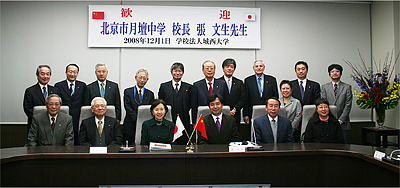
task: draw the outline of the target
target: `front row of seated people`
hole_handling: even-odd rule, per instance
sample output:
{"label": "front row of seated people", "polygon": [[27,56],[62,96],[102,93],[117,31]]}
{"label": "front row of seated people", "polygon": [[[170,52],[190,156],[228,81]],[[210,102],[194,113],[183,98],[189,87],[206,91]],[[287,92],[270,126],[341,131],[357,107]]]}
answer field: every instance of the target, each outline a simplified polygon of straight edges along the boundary
{"label": "front row of seated people", "polygon": [[[74,146],[74,136],[72,122],[72,117],[60,111],[62,100],[57,94],[51,94],[46,98],[45,103],[47,111],[34,116],[31,129],[29,130],[27,146]],[[86,119],[82,121],[79,132],[79,145],[97,146],[118,145],[122,145],[122,136],[116,119],[105,115],[107,108],[107,104],[104,98],[96,97],[91,101],[91,109],[95,116]],[[211,114],[203,117],[207,138],[203,137],[198,131],[198,144],[228,144],[231,142],[241,141],[234,117],[222,113],[222,109],[224,101],[223,97],[218,94],[212,94],[207,97],[208,104]],[[267,100],[266,108],[267,114],[254,120],[254,127],[256,142],[260,144],[271,143],[288,143],[293,142],[293,130],[291,121],[287,118],[278,115],[281,106],[280,102],[277,98],[273,97]],[[329,103],[327,99],[321,98],[316,100],[316,112],[309,121],[304,136],[304,142],[333,143],[345,143],[339,122],[332,114],[329,109]],[[172,144],[175,127],[173,123],[164,118],[168,110],[167,106],[163,100],[157,99],[152,104],[150,108],[153,118],[142,123],[142,130],[141,145],[147,145],[151,142],[167,143]]]}

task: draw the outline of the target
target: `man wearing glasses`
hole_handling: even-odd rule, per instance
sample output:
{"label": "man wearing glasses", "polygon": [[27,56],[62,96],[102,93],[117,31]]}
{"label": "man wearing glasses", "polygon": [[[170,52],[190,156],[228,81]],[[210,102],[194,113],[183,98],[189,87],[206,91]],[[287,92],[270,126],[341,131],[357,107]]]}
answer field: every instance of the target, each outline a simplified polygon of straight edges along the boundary
{"label": "man wearing glasses", "polygon": [[74,146],[74,138],[72,117],[60,111],[59,113],[62,102],[61,98],[56,94],[51,94],[46,98],[45,103],[47,111],[34,116],[33,117],[32,125],[29,131],[28,136],[28,141],[27,146]]}

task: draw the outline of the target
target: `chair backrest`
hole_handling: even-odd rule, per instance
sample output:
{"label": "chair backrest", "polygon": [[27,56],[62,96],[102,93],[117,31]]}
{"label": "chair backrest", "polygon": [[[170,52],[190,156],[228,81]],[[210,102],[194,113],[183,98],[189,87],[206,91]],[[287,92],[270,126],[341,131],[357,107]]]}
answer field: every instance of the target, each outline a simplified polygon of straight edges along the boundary
{"label": "chair backrest", "polygon": [[[36,115],[44,112],[48,110],[47,109],[46,106],[34,106],[33,111],[33,116],[35,116]],[[69,115],[69,106],[61,106],[60,111],[65,113]]]}
{"label": "chair backrest", "polygon": [[[265,110],[266,105],[254,105],[253,107],[252,118],[252,122],[256,119],[263,116],[267,114],[266,109]],[[280,106],[280,110],[278,114],[280,116],[286,117],[286,111],[284,106]],[[250,134],[251,134],[251,140],[254,141],[254,128],[252,123]]]}
{"label": "chair backrest", "polygon": [[[307,127],[308,122],[314,113],[315,113],[316,109],[315,105],[304,105],[303,108],[302,118],[301,131],[301,137],[300,137],[303,142],[304,139],[304,133]],[[337,107],[334,105],[330,105],[329,108],[332,114],[337,118]]]}
{"label": "chair backrest", "polygon": [[[200,117],[200,115],[203,115],[203,117],[207,115],[211,114],[211,112],[208,106],[199,106],[198,109],[196,120],[196,124],[198,120]],[[228,106],[223,106],[222,111],[223,114],[229,115],[230,113],[230,107]]]}
{"label": "chair backrest", "polygon": [[[79,120],[79,129],[80,131],[80,127],[81,123],[83,120],[94,116],[94,114],[91,109],[91,106],[82,106],[81,108],[81,112]],[[105,116],[107,116],[111,117],[116,118],[115,107],[116,106],[107,106],[107,110],[106,111]]]}
{"label": "chair backrest", "polygon": [[[141,139],[141,134],[142,126],[143,122],[153,118],[152,113],[151,115],[150,109],[151,105],[140,105],[138,108],[137,119],[135,137],[135,143],[136,145],[140,145]],[[168,109],[168,111],[164,118],[167,120],[172,121],[172,116],[171,109],[172,109],[170,105],[167,105]]]}

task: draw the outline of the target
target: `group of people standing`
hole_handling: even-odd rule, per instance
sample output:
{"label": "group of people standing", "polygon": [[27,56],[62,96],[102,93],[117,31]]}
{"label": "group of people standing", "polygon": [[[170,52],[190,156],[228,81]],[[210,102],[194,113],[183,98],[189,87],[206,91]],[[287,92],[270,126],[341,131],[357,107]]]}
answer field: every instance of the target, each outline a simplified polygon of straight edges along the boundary
{"label": "group of people standing", "polygon": [[[251,124],[253,105],[266,105],[266,115],[256,119],[253,124],[257,142],[261,143],[304,142],[323,142],[344,143],[345,134],[350,128],[349,116],[352,100],[352,91],[350,85],[340,81],[343,70],[342,66],[335,64],[328,66],[328,73],[332,81],[321,86],[317,82],[307,79],[308,65],[305,61],[298,61],[295,65],[296,79],[291,81],[283,80],[278,84],[283,97],[279,98],[277,81],[275,77],[264,74],[265,66],[263,60],[256,60],[253,65],[254,75],[249,76],[243,81],[233,76],[236,69],[236,63],[234,59],[228,58],[223,61],[222,68],[224,75],[219,78],[214,78],[216,67],[215,63],[209,60],[202,63],[204,78],[192,84],[183,82],[184,64],[177,62],[172,64],[170,71],[173,79],[160,85],[157,100],[152,91],[145,86],[150,77],[146,69],[139,69],[135,74],[136,85],[125,89],[123,97],[126,113],[121,132],[118,127],[121,116],[121,99],[118,84],[107,79],[108,70],[106,64],[100,63],[95,66],[95,72],[97,80],[87,85],[83,82],[76,80],[79,73],[79,66],[73,63],[66,66],[66,79],[55,84],[55,87],[48,85],[52,71],[48,65],[40,65],[36,71],[38,83],[26,89],[24,97],[24,110],[28,118],[28,145],[105,145],[114,144],[119,145],[124,141],[135,143],[136,122],[139,105],[151,105],[150,111],[154,117],[143,123],[141,134],[141,144],[146,145],[152,142],[186,144],[189,137],[185,134],[173,142],[175,124],[179,116],[187,132],[193,129],[192,125],[197,123],[198,106],[208,106],[211,114],[204,117],[204,122],[206,135],[198,131],[198,144],[226,144],[233,141],[240,141],[239,131],[242,111],[245,124]],[[300,136],[302,112],[303,105],[316,105],[316,113],[309,121],[305,134]],[[82,121],[79,126],[80,110],[82,106],[90,106],[95,116]],[[33,106],[46,105],[47,112],[33,117]],[[105,116],[107,105],[115,107],[116,118]],[[58,112],[61,105],[69,106],[69,112],[71,116]],[[337,106],[337,117],[333,116],[329,110],[329,104]],[[168,111],[167,105],[171,106],[172,122],[165,119],[165,115]],[[285,106],[286,118],[278,115],[281,106]],[[229,114],[222,114],[223,105],[229,106],[230,110]],[[40,132],[41,127],[47,127]],[[64,139],[54,138],[58,136]]]}

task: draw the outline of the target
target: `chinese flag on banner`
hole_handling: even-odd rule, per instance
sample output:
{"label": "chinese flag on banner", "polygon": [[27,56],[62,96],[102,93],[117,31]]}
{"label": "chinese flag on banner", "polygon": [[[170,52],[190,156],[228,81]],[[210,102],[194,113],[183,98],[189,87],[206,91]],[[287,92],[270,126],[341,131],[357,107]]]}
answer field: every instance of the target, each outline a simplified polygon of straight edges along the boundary
{"label": "chinese flag on banner", "polygon": [[207,139],[208,140],[206,132],[205,125],[203,120],[203,116],[201,115],[197,123],[196,130],[197,130],[201,132],[201,136]]}
{"label": "chinese flag on banner", "polygon": [[104,19],[104,12],[92,12],[92,19]]}

